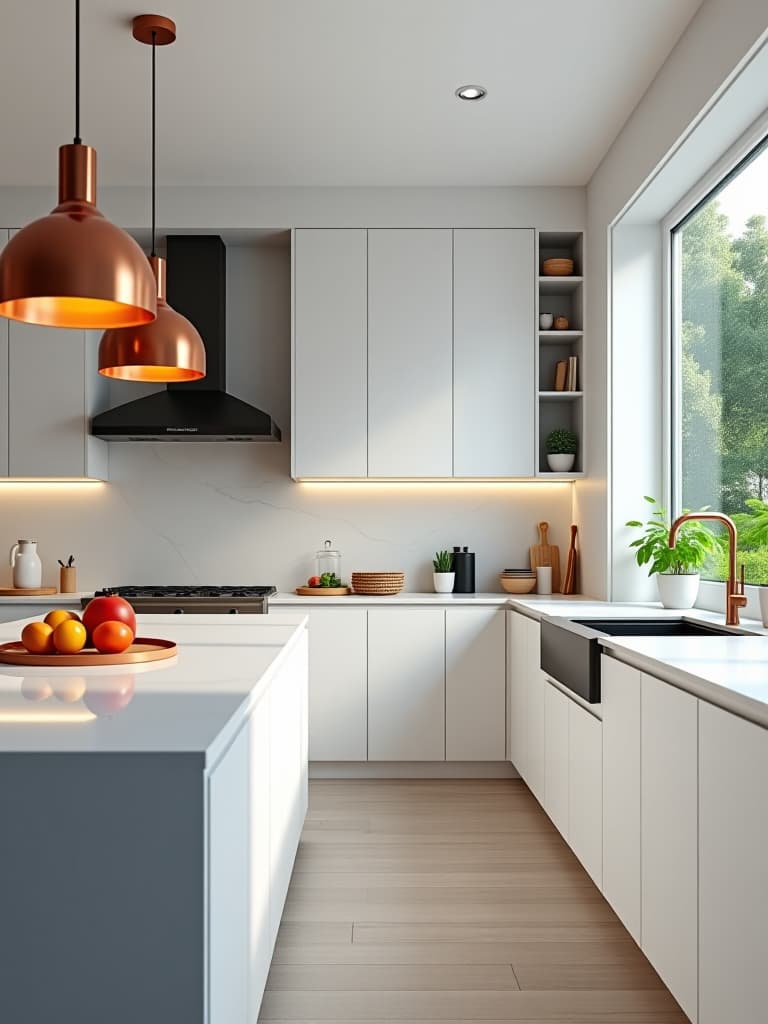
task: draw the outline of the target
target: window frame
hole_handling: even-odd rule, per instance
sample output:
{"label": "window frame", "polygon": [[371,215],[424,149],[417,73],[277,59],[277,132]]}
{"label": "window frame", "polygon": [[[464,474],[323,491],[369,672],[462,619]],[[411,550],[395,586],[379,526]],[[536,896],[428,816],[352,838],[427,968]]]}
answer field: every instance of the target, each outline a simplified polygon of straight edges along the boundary
{"label": "window frame", "polygon": [[[762,150],[768,150],[768,110],[766,110],[669,212],[661,222],[662,248],[662,339],[664,396],[663,450],[662,455],[663,490],[662,501],[673,519],[681,512],[682,457],[678,429],[681,419],[681,386],[678,312],[680,308],[680,279],[676,273],[680,254],[680,235],[675,232],[695,211],[739,173]],[[702,580],[696,607],[716,611],[723,610],[723,582]],[[744,611],[745,617],[760,619],[759,585],[746,584],[748,603]]]}

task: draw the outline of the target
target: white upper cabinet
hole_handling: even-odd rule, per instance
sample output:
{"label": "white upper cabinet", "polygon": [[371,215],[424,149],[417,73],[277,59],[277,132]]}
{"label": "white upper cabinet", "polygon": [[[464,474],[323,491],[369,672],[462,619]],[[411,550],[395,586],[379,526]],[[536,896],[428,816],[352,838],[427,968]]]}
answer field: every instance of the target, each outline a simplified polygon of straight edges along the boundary
{"label": "white upper cabinet", "polygon": [[91,417],[107,406],[108,384],[97,372],[97,352],[100,332],[44,327],[11,321],[8,327],[8,475],[12,477],[98,478],[106,480],[108,464],[107,444],[89,434]]}
{"label": "white upper cabinet", "polygon": [[530,477],[534,475],[535,386],[534,371],[535,336],[534,309],[535,281],[534,233],[532,229],[458,229],[454,231],[454,344],[453,421],[454,475],[462,477]]}
{"label": "white upper cabinet", "polygon": [[367,358],[366,231],[362,229],[319,230],[297,229],[294,236],[293,447],[293,477],[365,477],[367,473]]}
{"label": "white upper cabinet", "polygon": [[380,229],[368,231],[368,475],[375,477],[450,477],[453,472],[452,443],[452,230]]}
{"label": "white upper cabinet", "polygon": [[445,613],[446,619],[446,761],[504,761],[506,748],[505,707],[505,612],[494,608],[448,608]]}

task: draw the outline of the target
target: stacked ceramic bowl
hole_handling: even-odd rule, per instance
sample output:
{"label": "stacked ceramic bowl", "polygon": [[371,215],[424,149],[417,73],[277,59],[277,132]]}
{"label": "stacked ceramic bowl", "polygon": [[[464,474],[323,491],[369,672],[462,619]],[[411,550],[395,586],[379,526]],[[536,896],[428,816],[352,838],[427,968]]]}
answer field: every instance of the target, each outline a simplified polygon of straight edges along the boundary
{"label": "stacked ceramic bowl", "polygon": [[516,594],[526,594],[532,592],[536,585],[536,577],[534,572],[530,569],[506,569],[500,574],[499,579],[503,590],[509,593]]}
{"label": "stacked ceramic bowl", "polygon": [[405,572],[352,572],[351,577],[351,585],[356,594],[375,596],[394,596],[402,591],[405,581]]}

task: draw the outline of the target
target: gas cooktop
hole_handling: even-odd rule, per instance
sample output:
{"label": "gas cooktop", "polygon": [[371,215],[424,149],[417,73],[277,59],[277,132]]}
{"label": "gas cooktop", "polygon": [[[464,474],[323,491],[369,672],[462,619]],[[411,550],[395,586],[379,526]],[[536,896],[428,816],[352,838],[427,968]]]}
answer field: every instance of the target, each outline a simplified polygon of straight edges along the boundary
{"label": "gas cooktop", "polygon": [[277,592],[274,586],[225,585],[221,586],[141,586],[127,585],[96,590],[96,596],[120,596],[129,601],[137,612],[174,613],[181,614],[186,612],[207,614],[218,613],[241,613],[260,614],[268,612],[268,597]]}

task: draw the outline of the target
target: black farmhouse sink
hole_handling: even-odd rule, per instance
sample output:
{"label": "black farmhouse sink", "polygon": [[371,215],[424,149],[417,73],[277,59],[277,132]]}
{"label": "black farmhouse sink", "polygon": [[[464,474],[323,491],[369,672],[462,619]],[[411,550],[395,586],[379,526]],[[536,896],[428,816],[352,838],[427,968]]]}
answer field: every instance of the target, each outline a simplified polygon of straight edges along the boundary
{"label": "black farmhouse sink", "polygon": [[544,616],[541,620],[541,668],[544,673],[590,703],[601,703],[600,677],[601,637],[609,636],[626,637],[700,637],[733,635],[734,631],[713,625],[691,622],[682,618],[588,619],[575,620]]}

